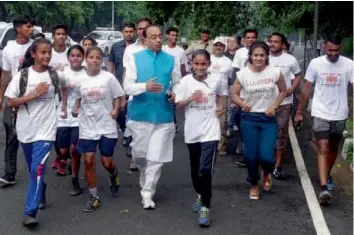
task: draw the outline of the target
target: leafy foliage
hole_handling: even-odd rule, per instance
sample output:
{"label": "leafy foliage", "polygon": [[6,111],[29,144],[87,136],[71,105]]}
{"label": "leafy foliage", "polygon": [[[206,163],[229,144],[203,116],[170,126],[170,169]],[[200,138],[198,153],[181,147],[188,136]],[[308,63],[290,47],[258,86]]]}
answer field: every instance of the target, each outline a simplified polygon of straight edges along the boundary
{"label": "leafy foliage", "polygon": [[[36,19],[37,24],[41,25],[47,31],[53,24],[64,23],[69,26],[69,31],[75,30],[88,32],[98,26],[106,27],[111,25],[112,2],[100,1],[90,2],[92,1],[72,1],[74,2],[56,1],[46,2],[44,1],[38,2],[33,1],[13,2],[2,1],[0,4],[0,19],[8,22],[12,20],[14,16],[21,14],[22,15],[28,15]],[[136,21],[139,17],[144,16],[146,11],[145,2],[139,2],[115,2],[114,8],[115,12],[115,20],[116,26],[121,27],[123,19],[127,21]]]}
{"label": "leafy foliage", "polygon": [[[296,1],[290,2],[257,2],[255,5],[256,12],[258,12],[258,16],[256,18],[257,24],[262,27],[271,26],[277,27],[278,30],[285,32],[290,32],[300,28],[306,28],[310,33],[313,29],[314,7],[314,2]],[[329,2],[321,1],[319,4],[319,33],[324,36],[329,33],[341,33],[343,36],[352,35],[353,31],[353,2],[344,2],[340,1],[336,2],[333,1]]]}
{"label": "leafy foliage", "polygon": [[249,14],[249,2],[243,2],[232,1],[228,2],[214,1],[209,2],[203,1],[198,1],[196,2],[147,2],[147,10],[156,23],[163,24],[168,23],[175,24],[181,28],[186,29],[187,33],[189,37],[197,37],[200,28],[205,27],[210,29],[212,36],[215,36],[223,34],[234,34],[238,31],[248,26],[251,19],[251,14]]}

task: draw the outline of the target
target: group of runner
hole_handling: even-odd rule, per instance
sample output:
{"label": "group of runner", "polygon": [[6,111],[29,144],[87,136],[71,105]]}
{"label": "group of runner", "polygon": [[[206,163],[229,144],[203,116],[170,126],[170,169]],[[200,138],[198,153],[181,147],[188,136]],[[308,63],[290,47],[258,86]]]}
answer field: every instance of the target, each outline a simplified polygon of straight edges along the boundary
{"label": "group of runner", "polygon": [[[236,152],[244,154],[237,164],[247,168],[250,185],[249,198],[255,200],[260,198],[260,179],[263,191],[270,191],[273,183],[272,178],[285,180],[282,162],[288,146],[288,129],[293,103],[293,94],[301,82],[301,71],[298,61],[287,52],[289,45],[284,35],[276,32],[272,34],[267,42],[257,40],[258,32],[254,29],[246,29],[242,37],[230,36],[226,42],[220,36],[210,41],[210,30],[201,29],[201,40],[192,44],[185,50],[177,45],[179,29],[172,27],[166,30],[167,44],[163,46],[163,34],[160,27],[147,18],[140,19],[136,24],[126,22],[123,27],[123,40],[112,46],[107,66],[103,63],[103,53],[93,38],[85,37],[80,44],[66,48],[68,29],[66,25],[57,25],[52,28],[53,43],[41,36],[33,40],[33,19],[22,15],[13,21],[17,34],[16,40],[10,41],[4,49],[0,91],[0,106],[5,105],[3,118],[6,132],[5,175],[0,180],[3,186],[15,185],[15,180],[18,148],[21,143],[30,175],[30,179],[23,224],[29,228],[37,226],[36,216],[39,209],[44,209],[46,204],[46,184],[43,179],[47,163],[53,145],[57,155],[52,165],[59,177],[71,173],[71,188],[68,194],[75,196],[82,194],[78,178],[82,154],[84,158],[85,177],[89,190],[89,198],[83,210],[90,213],[100,207],[101,203],[97,190],[95,161],[97,145],[101,155],[101,163],[108,172],[111,194],[118,195],[120,183],[117,167],[113,157],[118,137],[118,128],[124,132],[123,143],[131,160],[129,169],[138,170],[143,209],[155,209],[154,196],[164,163],[173,161],[173,141],[178,128],[176,117],[176,107],[185,111],[184,138],[189,152],[192,183],[197,195],[192,207],[193,211],[199,214],[198,222],[201,227],[209,227],[212,192],[212,175],[216,155],[228,155],[227,142],[235,123],[240,135],[240,142]],[[319,202],[325,206],[330,202],[333,185],[330,174],[337,155],[338,147],[348,113],[347,85],[353,82],[353,61],[340,55],[341,37],[334,35],[326,39],[325,48],[327,54],[312,60],[305,74],[305,80],[295,118],[295,124],[299,125],[303,119],[303,112],[311,86],[315,85],[311,114],[313,118],[313,128],[318,146],[318,170],[320,181]]]}

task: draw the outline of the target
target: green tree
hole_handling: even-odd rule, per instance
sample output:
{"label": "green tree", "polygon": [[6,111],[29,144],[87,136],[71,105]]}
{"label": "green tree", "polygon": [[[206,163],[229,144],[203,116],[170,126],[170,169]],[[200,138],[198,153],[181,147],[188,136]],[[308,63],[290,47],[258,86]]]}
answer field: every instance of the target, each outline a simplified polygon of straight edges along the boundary
{"label": "green tree", "polygon": [[2,18],[7,21],[11,21],[12,18],[16,15],[28,15],[34,18],[38,24],[47,29],[54,24],[59,23],[64,23],[68,25],[70,31],[76,25],[84,24],[85,21],[89,20],[92,16],[94,12],[96,2],[70,2],[70,4],[67,2],[35,2],[25,1],[23,2],[1,2]]}
{"label": "green tree", "polygon": [[[292,32],[297,29],[302,28],[307,28],[309,33],[313,30],[314,6],[314,2],[295,1],[291,2],[255,2],[254,7],[256,14],[256,24],[262,27],[274,26],[276,29],[285,33]],[[335,1],[327,2],[321,1],[319,4],[319,34],[323,36],[330,33],[338,33],[344,36],[353,35],[353,2],[347,2]]]}
{"label": "green tree", "polygon": [[214,2],[199,1],[195,2],[147,2],[146,7],[149,14],[156,23],[163,24],[169,23],[170,24],[175,24],[182,29],[188,28],[185,33],[190,37],[195,38],[199,36],[199,29],[202,27],[206,27],[210,29],[213,37],[222,34],[234,34],[241,29],[249,26],[251,19],[251,15],[249,11],[249,2],[241,2],[235,1],[225,2],[213,1]]}

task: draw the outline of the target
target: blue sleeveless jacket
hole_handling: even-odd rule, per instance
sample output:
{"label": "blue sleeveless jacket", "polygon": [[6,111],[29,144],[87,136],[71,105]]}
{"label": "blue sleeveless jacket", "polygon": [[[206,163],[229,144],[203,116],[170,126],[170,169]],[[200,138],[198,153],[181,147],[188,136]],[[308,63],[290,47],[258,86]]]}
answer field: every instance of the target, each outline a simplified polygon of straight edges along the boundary
{"label": "blue sleeveless jacket", "polygon": [[163,90],[158,93],[154,93],[147,91],[139,95],[134,96],[130,106],[129,115],[129,119],[134,121],[149,122],[147,123],[158,124],[169,123],[173,122],[173,105],[168,101],[167,90],[171,88],[172,73],[174,66],[174,57],[160,50],[157,54],[149,49],[145,49],[145,50],[135,53],[134,58],[137,70],[137,78],[136,83],[144,83],[153,78],[156,77],[155,82],[163,84]]}

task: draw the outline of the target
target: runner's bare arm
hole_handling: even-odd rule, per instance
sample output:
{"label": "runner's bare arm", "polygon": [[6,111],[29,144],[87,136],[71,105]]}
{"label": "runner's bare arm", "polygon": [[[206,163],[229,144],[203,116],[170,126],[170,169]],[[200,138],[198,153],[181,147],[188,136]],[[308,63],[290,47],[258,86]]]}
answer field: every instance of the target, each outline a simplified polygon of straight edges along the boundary
{"label": "runner's bare arm", "polygon": [[295,90],[299,85],[301,81],[301,74],[299,73],[300,74],[296,74],[294,79],[292,81],[292,86],[289,88],[287,94],[288,92],[288,96],[289,96],[294,93]]}
{"label": "runner's bare arm", "polygon": [[231,92],[231,102],[239,106],[241,106],[243,102],[241,98],[240,99],[241,86],[241,82],[240,84],[239,80],[235,80],[235,81],[232,87]]}
{"label": "runner's bare arm", "polygon": [[67,87],[63,87],[61,88],[62,98],[62,106],[63,106],[67,107],[68,93],[68,89]]}
{"label": "runner's bare arm", "polygon": [[[25,104],[32,100],[37,98],[48,92],[49,86],[49,84],[45,82],[42,82],[38,84],[34,92],[32,92],[27,95],[20,97],[12,98],[8,97],[8,106],[11,108],[20,106]],[[16,85],[18,84],[13,84]]]}
{"label": "runner's bare arm", "polygon": [[304,108],[308,100],[308,97],[310,92],[312,88],[312,82],[311,82],[307,80],[306,81],[302,89],[300,96],[298,107],[296,113],[298,114],[302,114]]}
{"label": "runner's bare arm", "polygon": [[177,108],[181,108],[181,109],[186,107],[187,106],[193,101],[195,100],[193,95],[192,97],[190,97],[186,99],[180,101],[176,103]]}
{"label": "runner's bare arm", "polygon": [[0,111],[2,111],[2,107],[3,105],[2,106],[4,95],[4,94],[7,88],[9,83],[9,79],[10,73],[9,71],[2,70],[1,76],[0,87]]}
{"label": "runner's bare arm", "polygon": [[276,82],[279,92],[278,96],[277,98],[273,105],[275,109],[279,107],[279,106],[283,101],[286,98],[287,94],[286,83],[283,75],[281,74],[278,81],[277,80],[277,84]]}

